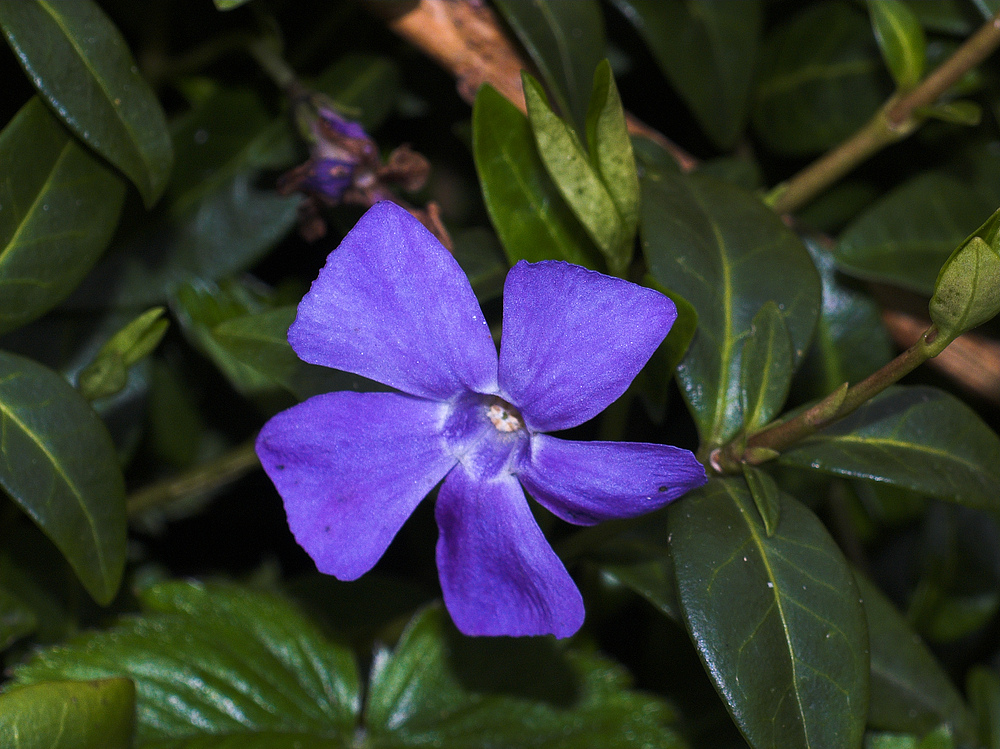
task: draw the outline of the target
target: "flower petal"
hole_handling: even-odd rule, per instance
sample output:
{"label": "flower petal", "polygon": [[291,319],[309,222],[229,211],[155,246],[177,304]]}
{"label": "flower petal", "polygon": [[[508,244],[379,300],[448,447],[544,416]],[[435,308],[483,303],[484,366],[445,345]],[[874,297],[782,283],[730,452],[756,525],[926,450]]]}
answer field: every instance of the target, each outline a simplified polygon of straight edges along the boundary
{"label": "flower petal", "polygon": [[675,305],[659,292],[563,262],[547,261],[531,264],[521,261],[509,272],[504,286],[503,331],[498,375],[503,396],[520,409],[528,426],[535,431],[550,431],[574,427],[598,414],[620,396],[665,337],[677,315]]}
{"label": "flower petal", "polygon": [[509,474],[490,480],[475,480],[460,464],[450,473],[439,491],[436,507],[436,517],[440,532],[437,548],[437,562],[445,603],[458,629],[468,635],[502,635],[517,636],[551,634],[566,638],[578,630],[585,618],[582,597],[561,561],[552,550],[531,513],[522,489],[515,478]]}
{"label": "flower petal", "polygon": [[298,316],[288,332],[288,341],[302,360],[355,373],[417,396],[446,399],[462,391],[496,392],[497,352],[469,282],[455,260],[420,222],[399,206],[384,201],[369,209],[331,255],[298,308]]}
{"label": "flower petal", "polygon": [[445,407],[441,404],[394,393],[335,392],[316,396],[273,417],[262,429],[255,446],[264,469],[283,498],[289,526],[298,543],[310,554],[320,571],[343,580],[354,580],[375,565],[411,512],[456,463],[439,432]]}
{"label": "flower petal", "polygon": [[688,491],[704,484],[707,480],[704,468],[690,451],[666,445],[620,442],[575,442],[539,434],[533,436],[517,470],[518,475],[527,490],[538,502],[563,520],[580,525],[591,525],[608,519],[634,517],[657,509]]}

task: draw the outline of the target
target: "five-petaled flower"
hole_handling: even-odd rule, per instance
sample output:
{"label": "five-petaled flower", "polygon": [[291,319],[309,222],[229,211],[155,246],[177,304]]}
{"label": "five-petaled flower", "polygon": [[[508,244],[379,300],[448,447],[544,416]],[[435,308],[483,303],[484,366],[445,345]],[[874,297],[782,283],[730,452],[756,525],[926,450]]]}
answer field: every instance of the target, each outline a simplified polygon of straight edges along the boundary
{"label": "five-petaled flower", "polygon": [[400,207],[384,201],[368,211],[333,253],[301,303],[287,337],[301,359],[368,377],[402,392],[335,392],[316,396],[273,417],[259,434],[256,452],[282,497],[292,532],[322,572],[350,581],[373,568],[413,509],[441,481],[435,508],[439,534],[436,557],[445,603],[460,631],[472,635],[572,635],[585,619],[581,594],[533,518],[523,490],[560,518],[580,526],[647,513],[705,482],[705,470],[689,451],[665,445],[564,440],[545,433],[574,427],[592,418],[621,395],[663,339],[677,315],[673,303],[658,292],[564,262],[517,263],[506,278],[503,301],[503,332],[499,355],[469,282],[455,260],[419,222]]}

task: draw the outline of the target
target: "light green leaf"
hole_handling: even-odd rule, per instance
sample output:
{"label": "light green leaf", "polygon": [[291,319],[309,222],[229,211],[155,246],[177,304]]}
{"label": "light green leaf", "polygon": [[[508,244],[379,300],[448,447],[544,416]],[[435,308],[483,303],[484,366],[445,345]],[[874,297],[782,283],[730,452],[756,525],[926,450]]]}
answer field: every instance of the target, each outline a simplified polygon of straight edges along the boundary
{"label": "light green leaf", "polygon": [[0,695],[0,746],[16,749],[131,749],[135,706],[135,688],[130,680],[123,678],[111,678],[93,681],[54,681],[31,686],[12,689]]}
{"label": "light green leaf", "polygon": [[0,351],[0,428],[4,436],[0,457],[0,485],[61,550],[90,594],[100,603],[108,603],[116,593],[125,563],[126,526],[124,484],[113,443],[101,421],[82,397],[60,376],[32,360]]}
{"label": "light green leaf", "polygon": [[995,202],[970,185],[940,172],[926,172],[897,187],[859,216],[845,228],[834,251],[838,267],[849,274],[865,279],[890,283],[930,296],[940,269],[951,253],[992,214],[996,207]]}
{"label": "light green leaf", "polygon": [[741,361],[740,389],[743,414],[743,428],[748,435],[767,425],[784,404],[788,394],[792,374],[793,356],[791,337],[778,305],[773,301],[767,301],[753,319],[749,333],[744,343]]}
{"label": "light green leaf", "polygon": [[899,92],[906,92],[915,87],[922,77],[927,61],[925,35],[917,17],[907,5],[899,0],[868,0],[868,7],[875,36],[887,66],[895,81]]}
{"label": "light green leaf", "polygon": [[762,4],[756,0],[692,0],[665,2],[661,0],[612,0],[614,4],[635,27],[663,72],[690,108],[710,139],[720,148],[727,149],[732,147],[743,128],[747,113],[761,30]]}
{"label": "light green leaf", "polygon": [[116,227],[125,192],[124,183],[96,157],[82,147],[36,97],[31,99],[0,133],[0,161],[3,165],[3,178],[0,182],[0,319],[0,332],[8,332],[42,315],[68,295],[92,267],[108,243]]}
{"label": "light green leaf", "polygon": [[37,652],[29,662],[15,669],[16,684],[30,684],[64,678],[89,679],[128,675],[135,683],[137,698],[137,744],[209,734],[233,734],[248,732],[304,733],[350,743],[359,709],[359,687],[354,658],[347,650],[330,642],[311,621],[284,599],[231,585],[207,585],[191,582],[165,582],[141,593],[146,616],[124,619],[107,631],[81,635],[62,646]]}
{"label": "light green leaf", "polygon": [[768,35],[763,44],[752,116],[755,131],[771,149],[783,154],[804,155],[823,150],[839,143],[868,121],[891,92],[869,23],[864,13],[847,3],[828,1],[810,5],[777,27]]}
{"label": "light green leaf", "polygon": [[953,396],[934,388],[923,386],[896,386],[886,390],[846,417],[798,443],[780,456],[780,462],[823,472],[890,483],[970,507],[995,511],[1000,509],[1000,440],[972,409]]}
{"label": "light green leaf", "polygon": [[147,206],[152,205],[162,194],[169,176],[173,155],[163,111],[152,90],[141,75],[119,31],[93,0],[76,0],[72,2],[1,0],[0,5],[0,25],[18,60],[50,107],[77,136],[129,177],[139,190]]}
{"label": "light green leaf", "polygon": [[540,85],[528,73],[522,73],[529,122],[541,160],[565,200],[605,258],[612,274],[621,274],[627,266],[627,261],[631,256],[632,238],[615,203],[598,173],[590,161],[573,129],[550,109]]}
{"label": "light green leaf", "polygon": [[603,260],[582,226],[565,203],[538,155],[527,117],[487,83],[479,89],[473,109],[473,150],[485,204],[511,265],[522,259],[534,262],[545,259],[559,259],[595,269],[603,269]]}
{"label": "light green leaf", "polygon": [[778,303],[791,335],[793,368],[801,361],[811,337],[820,306],[820,282],[816,271],[801,241],[752,193],[707,177],[647,168],[643,181],[642,242],[651,273],[663,285],[684,297],[698,312],[698,328],[688,353],[678,368],[679,384],[697,423],[703,444],[721,445],[738,432],[743,420],[739,394],[743,342],[750,332],[753,316],[768,300]]}
{"label": "light green leaf", "polygon": [[563,116],[572,119],[578,127],[582,127],[586,116],[594,71],[598,64],[606,56],[603,22],[599,3],[595,0],[497,0],[495,4],[535,64]]}
{"label": "light green leaf", "polygon": [[90,363],[81,370],[77,378],[78,388],[83,396],[90,401],[116,394],[126,387],[130,367],[153,351],[162,339],[169,325],[168,320],[160,319],[165,310],[161,307],[155,307],[132,320],[112,336],[101,348]]}
{"label": "light green leaf", "polygon": [[748,742],[755,747],[844,747],[859,746],[868,712],[867,627],[849,566],[819,520],[808,509],[786,494],[781,495],[780,522],[769,537],[742,478],[713,481],[668,508],[671,548],[684,619],[707,670]]}

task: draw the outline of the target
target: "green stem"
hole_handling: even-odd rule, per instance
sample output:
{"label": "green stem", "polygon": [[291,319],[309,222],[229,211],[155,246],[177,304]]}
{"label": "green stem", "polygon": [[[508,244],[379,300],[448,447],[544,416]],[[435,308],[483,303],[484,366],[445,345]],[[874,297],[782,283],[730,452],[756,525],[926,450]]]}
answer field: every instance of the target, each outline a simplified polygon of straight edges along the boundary
{"label": "green stem", "polygon": [[182,499],[215,490],[240,478],[260,465],[254,447],[255,440],[251,439],[213,460],[208,461],[169,479],[150,485],[127,496],[127,511],[129,516],[134,516],[151,509],[167,505]]}
{"label": "green stem", "polygon": [[847,140],[791,178],[775,187],[764,200],[781,214],[793,212],[805,205],[839,179],[886,146],[904,138],[914,131],[923,121],[917,110],[931,105],[967,72],[984,60],[1000,45],[1000,12],[960,46],[955,52],[911,91],[892,97],[871,120]]}
{"label": "green stem", "polygon": [[283,58],[275,48],[271,39],[258,37],[247,44],[247,50],[265,73],[270,77],[277,87],[283,91],[287,91],[298,86],[297,76],[292,68]]}

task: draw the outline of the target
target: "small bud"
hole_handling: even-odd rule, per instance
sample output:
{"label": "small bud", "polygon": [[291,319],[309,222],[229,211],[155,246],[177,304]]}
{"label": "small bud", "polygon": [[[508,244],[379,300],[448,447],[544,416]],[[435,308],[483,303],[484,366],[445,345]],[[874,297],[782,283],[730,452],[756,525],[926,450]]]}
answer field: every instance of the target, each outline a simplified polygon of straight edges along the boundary
{"label": "small bud", "polygon": [[104,344],[91,363],[80,372],[78,378],[78,390],[90,401],[119,393],[127,384],[127,372],[129,367],[153,351],[164,335],[169,324],[167,320],[160,320],[165,308],[157,307],[147,311],[129,323]]}
{"label": "small bud", "polygon": [[1000,311],[1000,209],[954,252],[941,268],[929,306],[930,316],[940,335],[930,345],[934,356],[961,334],[991,319]]}

